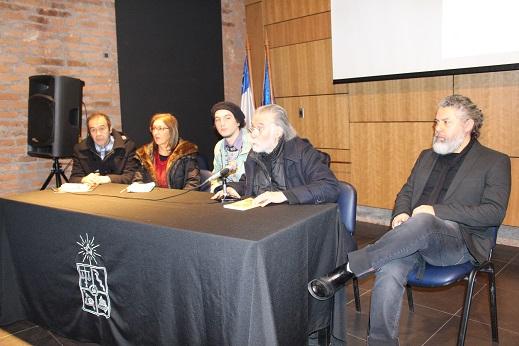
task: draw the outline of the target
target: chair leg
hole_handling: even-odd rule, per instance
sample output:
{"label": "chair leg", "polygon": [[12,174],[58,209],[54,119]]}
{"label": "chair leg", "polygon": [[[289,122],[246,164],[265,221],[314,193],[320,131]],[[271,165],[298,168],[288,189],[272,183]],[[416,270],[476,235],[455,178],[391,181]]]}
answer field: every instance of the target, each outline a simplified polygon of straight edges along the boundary
{"label": "chair leg", "polygon": [[359,292],[358,280],[357,278],[353,278],[353,284],[352,282],[354,296],[355,302],[355,307],[357,312],[360,313],[361,311],[360,295]]}
{"label": "chair leg", "polygon": [[408,304],[410,312],[414,312],[414,302],[413,297],[412,288],[410,285],[406,285],[406,290],[407,294]]}
{"label": "chair leg", "polygon": [[495,278],[495,274],[494,267],[492,263],[490,263],[488,272],[489,286],[489,300],[491,320],[492,340],[497,343],[499,339],[498,336],[498,327],[497,304],[496,289]]}
{"label": "chair leg", "polygon": [[458,346],[463,346],[465,341],[471,305],[473,292],[477,270],[473,269],[469,276],[463,309],[463,312],[460,325],[458,337]]}

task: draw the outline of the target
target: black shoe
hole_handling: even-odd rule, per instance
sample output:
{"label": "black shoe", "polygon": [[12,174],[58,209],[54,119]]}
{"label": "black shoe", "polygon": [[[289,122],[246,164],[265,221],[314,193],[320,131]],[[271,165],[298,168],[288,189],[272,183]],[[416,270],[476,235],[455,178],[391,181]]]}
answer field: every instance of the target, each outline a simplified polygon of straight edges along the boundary
{"label": "black shoe", "polygon": [[346,283],[349,280],[355,276],[354,274],[346,270],[347,265],[348,261],[338,267],[328,274],[317,279],[312,280],[308,284],[308,290],[311,295],[315,298],[321,300],[325,300],[331,298],[339,288],[343,287]]}

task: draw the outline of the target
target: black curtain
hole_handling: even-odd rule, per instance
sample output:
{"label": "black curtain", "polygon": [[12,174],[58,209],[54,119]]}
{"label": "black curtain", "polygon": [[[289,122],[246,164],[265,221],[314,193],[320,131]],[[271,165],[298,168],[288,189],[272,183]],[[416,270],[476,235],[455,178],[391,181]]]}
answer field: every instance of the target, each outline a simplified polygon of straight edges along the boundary
{"label": "black curtain", "polygon": [[124,132],[140,145],[152,140],[148,128],[151,115],[158,112],[171,112],[178,118],[180,136],[197,144],[201,152],[211,164],[214,144],[217,140],[209,110],[213,104],[223,99],[224,95],[220,0],[156,0],[152,1],[138,0],[119,0],[115,2],[117,35],[119,76],[121,100],[121,119]]}

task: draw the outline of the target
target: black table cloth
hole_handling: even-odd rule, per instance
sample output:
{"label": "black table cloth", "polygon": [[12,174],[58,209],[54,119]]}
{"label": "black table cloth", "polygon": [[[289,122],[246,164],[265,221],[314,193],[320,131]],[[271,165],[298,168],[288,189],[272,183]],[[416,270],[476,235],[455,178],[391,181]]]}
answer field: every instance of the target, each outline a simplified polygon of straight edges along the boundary
{"label": "black table cloth", "polygon": [[146,193],[120,193],[124,185],[108,184],[88,193],[55,193],[49,190],[27,193],[0,199],[0,325],[27,319],[71,338],[105,344],[162,345],[305,345],[308,333],[329,325],[333,300],[323,302],[312,299],[305,288],[308,281],[329,271],[344,260],[345,249],[351,246],[351,240],[344,231],[335,204],[319,205],[276,205],[244,211],[226,210],[221,204],[210,200],[208,193],[161,189]]}

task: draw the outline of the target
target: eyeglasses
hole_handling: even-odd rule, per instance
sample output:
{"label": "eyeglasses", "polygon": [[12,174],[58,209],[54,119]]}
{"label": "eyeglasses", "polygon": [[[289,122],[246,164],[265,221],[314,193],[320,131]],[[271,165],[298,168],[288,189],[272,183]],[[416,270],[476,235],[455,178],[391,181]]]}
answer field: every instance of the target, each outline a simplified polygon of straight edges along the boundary
{"label": "eyeglasses", "polygon": [[164,132],[170,129],[167,127],[158,127],[152,126],[154,127],[150,127],[150,131],[153,132]]}
{"label": "eyeglasses", "polygon": [[252,127],[252,126],[248,128],[248,130],[251,135],[251,136],[255,137],[262,133],[265,128],[264,126],[258,127]]}

